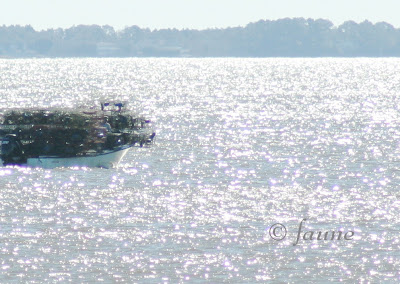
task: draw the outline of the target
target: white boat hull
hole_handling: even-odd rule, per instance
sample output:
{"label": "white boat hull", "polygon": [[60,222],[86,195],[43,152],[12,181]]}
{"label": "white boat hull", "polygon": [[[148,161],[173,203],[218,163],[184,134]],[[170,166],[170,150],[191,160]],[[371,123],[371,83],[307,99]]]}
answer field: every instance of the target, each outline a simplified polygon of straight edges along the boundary
{"label": "white boat hull", "polygon": [[116,167],[122,159],[132,146],[126,146],[116,150],[91,155],[72,157],[61,157],[41,156],[37,158],[27,158],[27,165],[31,167],[39,167],[49,169],[59,167],[98,167],[109,168]]}

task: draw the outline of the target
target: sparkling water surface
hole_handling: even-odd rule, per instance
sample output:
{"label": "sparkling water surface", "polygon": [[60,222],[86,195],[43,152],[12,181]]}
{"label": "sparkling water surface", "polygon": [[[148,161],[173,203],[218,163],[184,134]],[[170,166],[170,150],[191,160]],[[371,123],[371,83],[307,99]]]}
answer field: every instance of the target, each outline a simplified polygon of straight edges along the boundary
{"label": "sparkling water surface", "polygon": [[[117,169],[81,168],[60,168],[49,170],[21,167],[0,167],[0,282],[53,283],[61,282],[218,283],[308,282],[347,281],[395,282],[400,280],[400,99],[400,59],[157,59],[0,59],[0,100],[2,111],[19,107],[66,107],[91,106],[110,99],[125,101],[154,122],[157,130],[156,144],[151,148],[135,148],[127,154]],[[301,240],[294,246],[300,222],[304,218],[303,231],[355,232],[351,240]],[[287,228],[287,237],[279,241],[272,239],[270,227],[277,222]]]}

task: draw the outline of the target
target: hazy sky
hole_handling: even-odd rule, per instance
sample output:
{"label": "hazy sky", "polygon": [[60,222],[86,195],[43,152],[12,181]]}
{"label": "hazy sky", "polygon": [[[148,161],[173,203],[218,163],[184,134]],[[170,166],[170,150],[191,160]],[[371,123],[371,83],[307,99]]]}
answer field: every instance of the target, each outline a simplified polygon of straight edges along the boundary
{"label": "hazy sky", "polygon": [[128,26],[137,25],[142,28],[148,27],[152,29],[167,28],[194,28],[199,29],[219,27],[240,26],[263,19],[274,20],[287,17],[323,18],[331,20],[336,26],[347,20],[352,20],[359,22],[367,19],[373,22],[385,21],[400,29],[400,0],[241,0],[104,0],[0,0],[0,25],[31,25],[38,30],[50,28],[66,28],[80,24],[87,24],[110,25],[118,30]]}

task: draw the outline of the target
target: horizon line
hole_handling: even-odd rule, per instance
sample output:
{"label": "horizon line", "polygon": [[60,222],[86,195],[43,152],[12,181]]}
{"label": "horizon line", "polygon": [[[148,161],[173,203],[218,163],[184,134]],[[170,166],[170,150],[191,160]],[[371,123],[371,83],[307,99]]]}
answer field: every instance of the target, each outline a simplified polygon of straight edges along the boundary
{"label": "horizon line", "polygon": [[333,24],[333,28],[337,28],[347,22],[353,22],[357,24],[368,22],[374,25],[381,23],[385,23],[390,25],[397,29],[399,28],[390,23],[385,21],[380,21],[372,22],[371,20],[365,19],[362,21],[351,20],[351,19],[343,21],[341,24],[335,24],[332,20],[324,18],[298,17],[283,17],[285,18],[274,19],[276,20],[266,19],[260,19],[256,21],[248,22],[247,24],[243,25],[230,26],[220,27],[192,28],[188,28],[166,27],[158,28],[142,27],[138,25],[126,25],[122,28],[117,28],[110,24],[73,24],[72,26],[64,27],[35,28],[32,24],[12,24],[8,25],[4,24],[0,27],[11,27],[15,26],[26,27],[31,27],[34,31],[38,32],[52,30],[56,30],[60,29],[65,30],[79,26],[95,26],[106,27],[104,26],[112,27],[116,32],[121,31],[127,28],[133,27],[137,27],[141,29],[145,30],[147,29],[151,31],[168,30],[187,31],[185,30],[193,31],[197,31],[216,30],[221,29],[240,28],[244,28],[249,25],[263,21],[264,22],[271,21],[269,22],[274,22],[288,19],[292,20],[296,19],[313,20],[323,20],[328,21]]}

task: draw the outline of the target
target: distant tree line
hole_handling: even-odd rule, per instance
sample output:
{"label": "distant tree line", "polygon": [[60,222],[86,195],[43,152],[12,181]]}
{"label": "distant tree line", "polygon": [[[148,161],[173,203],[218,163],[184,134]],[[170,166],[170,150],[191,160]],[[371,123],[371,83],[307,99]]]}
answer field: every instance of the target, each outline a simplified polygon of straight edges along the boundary
{"label": "distant tree line", "polygon": [[30,26],[0,26],[0,57],[139,57],[271,57],[400,57],[400,30],[387,23],[383,22],[374,24],[368,21],[360,23],[348,21],[336,28],[331,21],[320,19],[286,18],[274,21],[263,20],[241,27],[218,29],[194,30],[161,29],[157,30],[143,29],[136,26],[128,27],[120,31],[116,31],[110,26],[88,25],[80,25],[65,29],[50,29],[43,31],[36,31]]}

